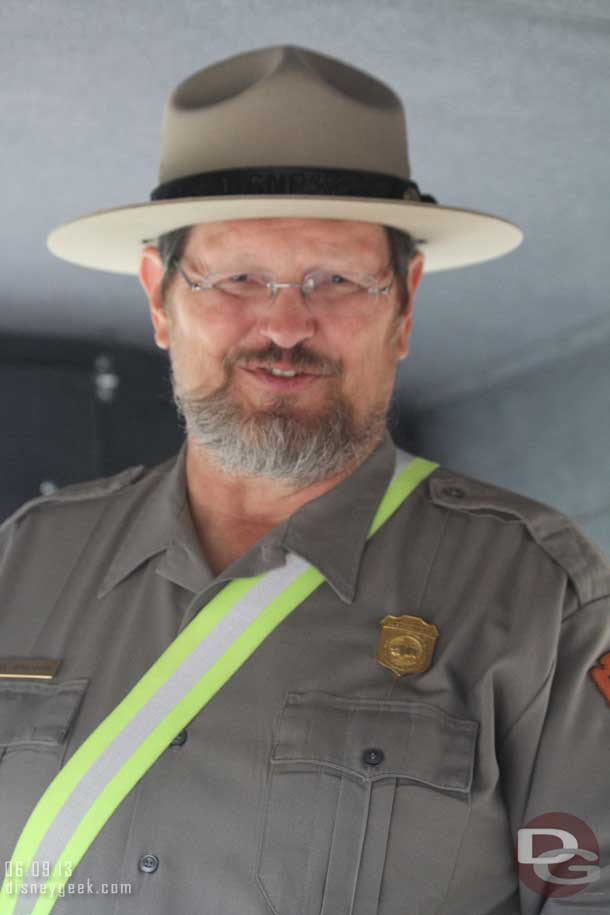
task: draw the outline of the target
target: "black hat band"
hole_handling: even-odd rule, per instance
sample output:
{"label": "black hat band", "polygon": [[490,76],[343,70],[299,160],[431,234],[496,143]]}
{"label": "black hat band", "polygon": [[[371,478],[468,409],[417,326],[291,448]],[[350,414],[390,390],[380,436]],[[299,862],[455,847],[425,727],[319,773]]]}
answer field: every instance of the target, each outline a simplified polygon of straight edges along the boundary
{"label": "black hat band", "polygon": [[438,203],[431,195],[423,195],[414,181],[374,172],[323,168],[273,167],[220,170],[186,176],[161,184],[151,192],[151,201],[189,197],[264,195],[299,195],[340,196],[385,199],[409,199],[417,202]]}

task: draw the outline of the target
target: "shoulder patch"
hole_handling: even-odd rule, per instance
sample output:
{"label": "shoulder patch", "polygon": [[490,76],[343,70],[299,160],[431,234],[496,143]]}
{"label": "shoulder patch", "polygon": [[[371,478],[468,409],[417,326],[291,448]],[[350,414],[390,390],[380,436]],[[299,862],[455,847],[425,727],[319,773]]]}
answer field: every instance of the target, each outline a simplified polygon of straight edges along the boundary
{"label": "shoulder patch", "polygon": [[560,565],[572,581],[580,603],[585,603],[610,592],[610,559],[586,534],[579,524],[554,507],[521,494],[445,468],[439,467],[428,479],[428,488],[432,502],[453,510],[493,516],[504,522],[521,522],[535,541]]}
{"label": "shoulder patch", "polygon": [[22,505],[6,519],[0,527],[0,531],[5,526],[18,520],[29,511],[40,505],[56,502],[71,502],[89,499],[110,494],[125,488],[144,475],[148,468],[144,465],[137,465],[126,469],[114,475],[65,486],[47,495],[40,496],[29,500]]}

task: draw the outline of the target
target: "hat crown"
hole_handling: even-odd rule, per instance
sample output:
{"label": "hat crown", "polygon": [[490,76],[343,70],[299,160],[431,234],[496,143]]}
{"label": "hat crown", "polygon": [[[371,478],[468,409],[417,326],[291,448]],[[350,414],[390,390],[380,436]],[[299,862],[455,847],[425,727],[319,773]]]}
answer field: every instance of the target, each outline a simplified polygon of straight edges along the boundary
{"label": "hat crown", "polygon": [[295,45],[277,45],[237,55],[198,71],[179,84],[167,99],[163,118],[159,182],[163,183],[194,174],[224,169],[270,167],[338,168],[377,172],[408,179],[410,175],[405,111],[399,98],[385,83],[337,59]]}

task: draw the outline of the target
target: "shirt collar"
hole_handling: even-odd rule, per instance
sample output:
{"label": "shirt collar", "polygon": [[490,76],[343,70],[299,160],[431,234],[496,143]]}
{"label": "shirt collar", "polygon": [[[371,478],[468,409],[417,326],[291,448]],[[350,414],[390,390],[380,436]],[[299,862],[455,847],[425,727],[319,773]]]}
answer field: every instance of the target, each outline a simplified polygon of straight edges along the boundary
{"label": "shirt collar", "polygon": [[392,476],[395,462],[395,447],[388,431],[372,454],[352,473],[331,490],[305,504],[286,521],[281,544],[315,566],[344,601],[351,604],[355,596],[362,556],[374,515]]}
{"label": "shirt collar", "polygon": [[139,497],[128,513],[133,520],[124,527],[125,533],[110,564],[99,592],[101,598],[145,561],[162,552],[155,572],[197,594],[211,584],[258,574],[283,563],[287,551],[292,551],[316,567],[345,603],[351,603],[355,597],[361,560],[372,520],[393,473],[395,458],[395,446],[387,429],[381,442],[357,469],[328,492],[306,503],[285,521],[272,530],[218,576],[214,577],[200,546],[186,497],[186,441],[175,457],[155,468],[138,483]]}

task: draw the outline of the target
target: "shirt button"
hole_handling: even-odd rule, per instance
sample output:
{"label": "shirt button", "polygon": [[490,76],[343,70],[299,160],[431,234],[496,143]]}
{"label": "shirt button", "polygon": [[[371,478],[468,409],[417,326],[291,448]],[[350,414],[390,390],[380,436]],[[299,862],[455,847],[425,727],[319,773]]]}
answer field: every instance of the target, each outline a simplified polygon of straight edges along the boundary
{"label": "shirt button", "polygon": [[384,754],[382,750],[378,748],[368,748],[363,751],[362,758],[363,762],[367,765],[371,765],[375,766],[380,764],[384,758]]}
{"label": "shirt button", "polygon": [[465,492],[463,488],[455,486],[446,486],[442,491],[444,495],[454,498],[464,498]]}
{"label": "shirt button", "polygon": [[159,860],[157,856],[152,854],[146,854],[141,856],[138,862],[138,867],[141,872],[146,873],[153,873],[159,868]]}
{"label": "shirt button", "polygon": [[177,734],[171,742],[169,746],[172,747],[178,747],[184,745],[187,739],[187,730],[182,730]]}

